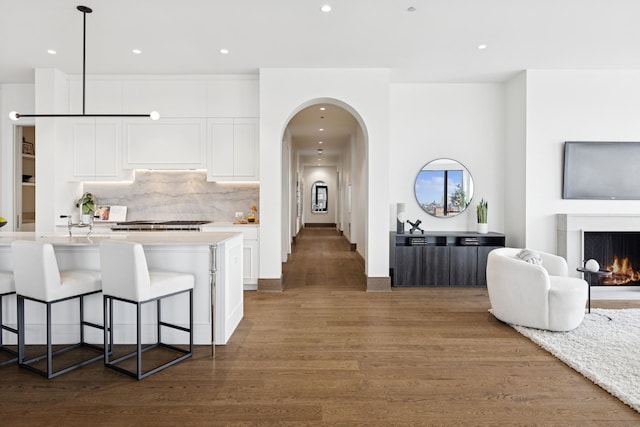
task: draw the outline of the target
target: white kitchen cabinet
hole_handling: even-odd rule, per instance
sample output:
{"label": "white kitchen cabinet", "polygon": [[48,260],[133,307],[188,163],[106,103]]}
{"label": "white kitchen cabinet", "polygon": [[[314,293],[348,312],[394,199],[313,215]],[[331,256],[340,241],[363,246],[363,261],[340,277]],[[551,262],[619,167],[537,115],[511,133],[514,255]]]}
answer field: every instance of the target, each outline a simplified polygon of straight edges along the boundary
{"label": "white kitchen cabinet", "polygon": [[122,84],[123,104],[129,112],[140,114],[147,114],[153,111],[158,111],[161,117],[168,118],[181,118],[206,117],[207,103],[207,81],[195,78],[168,78],[148,80],[135,79],[124,80]]}
{"label": "white kitchen cabinet", "polygon": [[121,157],[121,129],[122,123],[120,119],[97,118],[93,119],[82,118],[70,120],[70,152],[68,157],[72,163],[68,169],[70,173],[69,180],[74,181],[104,181],[130,179],[130,173],[122,168]]}
{"label": "white kitchen cabinet", "polygon": [[259,99],[260,86],[258,77],[254,76],[218,76],[216,79],[210,79],[207,83],[207,117],[258,117],[260,112]]}
{"label": "white kitchen cabinet", "polygon": [[138,120],[124,120],[124,169],[204,169],[206,162],[206,119],[190,118],[162,118],[156,122],[148,119]]}
{"label": "white kitchen cabinet", "polygon": [[207,168],[207,180],[212,181],[259,181],[259,122],[257,118],[218,118],[208,120],[208,145]]}
{"label": "white kitchen cabinet", "polygon": [[244,290],[257,290],[259,274],[259,226],[254,224],[211,223],[203,225],[201,229],[204,232],[241,232],[243,235],[243,278]]}

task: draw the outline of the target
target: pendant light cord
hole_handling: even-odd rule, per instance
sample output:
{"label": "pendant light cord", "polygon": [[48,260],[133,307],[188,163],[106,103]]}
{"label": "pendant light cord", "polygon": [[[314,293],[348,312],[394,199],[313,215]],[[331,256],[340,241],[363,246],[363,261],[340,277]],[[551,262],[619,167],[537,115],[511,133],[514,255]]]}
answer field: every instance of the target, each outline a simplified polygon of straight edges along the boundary
{"label": "pendant light cord", "polygon": [[[86,77],[86,19],[87,9],[79,7],[77,8],[83,12],[83,44],[82,67],[82,114],[85,115],[85,99]],[[89,13],[91,12],[91,9],[88,9]]]}

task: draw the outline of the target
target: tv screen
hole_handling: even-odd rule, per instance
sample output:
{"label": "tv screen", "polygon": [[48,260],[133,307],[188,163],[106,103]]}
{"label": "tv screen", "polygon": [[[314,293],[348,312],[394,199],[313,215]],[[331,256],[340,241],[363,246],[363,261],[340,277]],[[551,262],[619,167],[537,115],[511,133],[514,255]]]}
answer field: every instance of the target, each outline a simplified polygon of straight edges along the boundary
{"label": "tv screen", "polygon": [[579,199],[636,200],[640,199],[640,142],[600,142],[566,141],[564,148],[563,199]]}

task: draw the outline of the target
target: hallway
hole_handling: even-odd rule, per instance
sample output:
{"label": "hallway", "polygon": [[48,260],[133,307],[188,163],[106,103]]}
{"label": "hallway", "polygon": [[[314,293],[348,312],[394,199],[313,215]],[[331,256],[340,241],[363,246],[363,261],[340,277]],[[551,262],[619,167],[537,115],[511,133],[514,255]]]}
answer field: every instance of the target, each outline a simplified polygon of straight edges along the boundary
{"label": "hallway", "polygon": [[366,291],[366,279],[363,260],[356,252],[351,250],[349,242],[334,228],[324,227],[305,227],[300,232],[293,246],[291,255],[288,260],[283,266],[284,290],[288,291],[297,289],[348,290]]}

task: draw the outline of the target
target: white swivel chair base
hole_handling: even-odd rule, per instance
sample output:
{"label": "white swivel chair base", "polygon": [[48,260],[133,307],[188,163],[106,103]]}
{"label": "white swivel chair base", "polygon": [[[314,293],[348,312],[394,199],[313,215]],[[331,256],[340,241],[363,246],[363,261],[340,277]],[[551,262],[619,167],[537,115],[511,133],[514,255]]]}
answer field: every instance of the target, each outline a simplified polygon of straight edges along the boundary
{"label": "white swivel chair base", "polygon": [[[145,301],[133,301],[104,294],[104,309],[105,339],[104,346],[115,352],[116,346],[113,342],[114,327],[113,322],[113,304],[114,300],[136,305],[136,314],[137,320],[136,325],[137,333],[136,349],[113,360],[110,360],[110,352],[104,352],[104,360],[105,366],[140,380],[192,356],[193,352],[193,289],[187,290],[165,295]],[[177,325],[161,321],[161,299],[184,293],[189,291],[189,327],[187,328]],[[142,305],[156,301],[157,341],[153,344],[142,346]],[[158,347],[164,348],[178,353],[180,355],[171,360],[146,371],[143,371],[143,353]],[[189,333],[189,346],[188,350],[168,344],[162,342],[161,333],[162,326]],[[119,366],[120,362],[136,357],[136,371],[130,370]]]}

